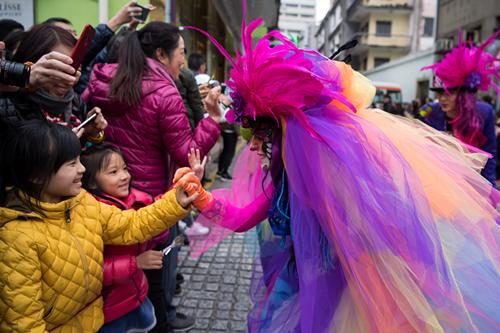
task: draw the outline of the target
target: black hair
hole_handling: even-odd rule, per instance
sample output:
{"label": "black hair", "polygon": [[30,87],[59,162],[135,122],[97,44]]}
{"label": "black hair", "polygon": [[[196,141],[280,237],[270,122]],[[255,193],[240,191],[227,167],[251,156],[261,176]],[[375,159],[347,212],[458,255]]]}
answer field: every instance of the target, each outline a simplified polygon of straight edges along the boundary
{"label": "black hair", "polygon": [[484,95],[482,98],[483,102],[490,104],[492,104],[493,100],[491,96],[489,95]]}
{"label": "black hair", "polygon": [[101,144],[95,145],[91,148],[85,151],[81,155],[81,162],[86,169],[82,179],[82,186],[88,191],[94,193],[100,193],[101,191],[98,185],[96,180],[97,174],[107,168],[109,164],[111,157],[113,153],[117,153],[124,159],[123,155],[118,148],[107,143],[103,143]]}
{"label": "black hair", "polygon": [[72,22],[65,18],[59,17],[51,17],[43,22],[43,24],[49,24],[62,23],[66,24],[73,25]]}
{"label": "black hair", "polygon": [[24,26],[20,23],[14,20],[8,19],[4,19],[0,20],[0,41],[3,41],[8,34],[14,31],[19,30],[24,31]]}
{"label": "black hair", "polygon": [[205,57],[202,54],[198,53],[191,53],[188,58],[188,68],[194,71],[199,71],[199,70],[201,66],[202,65],[206,63]]}
{"label": "black hair", "polygon": [[126,39],[133,31],[132,31],[128,29],[120,29],[109,41],[106,47],[108,56],[108,63],[116,63],[118,62],[119,54],[119,50],[121,46]]}
{"label": "black hair", "polygon": [[35,62],[39,60],[44,55],[52,51],[57,45],[61,44],[70,48],[73,48],[76,43],[75,37],[69,32],[59,27],[47,24],[40,24],[34,26],[25,33],[13,57],[13,61],[23,63],[28,61]]}
{"label": "black hair", "polygon": [[0,198],[5,201],[5,187],[9,186],[21,191],[36,201],[25,202],[34,210],[38,210],[41,195],[53,176],[63,164],[76,158],[80,154],[81,146],[77,137],[68,127],[57,124],[48,123],[38,119],[36,120],[29,120],[11,127],[2,135],[0,143],[1,176],[3,183],[0,189]]}
{"label": "black hair", "polygon": [[147,63],[147,57],[152,58],[156,58],[155,50],[159,49],[163,50],[169,58],[178,46],[181,35],[177,26],[167,23],[155,21],[147,24],[140,30],[130,33],[120,45],[118,55],[118,67],[114,76],[110,83],[110,96],[119,102],[128,104],[132,106],[136,106],[140,104],[142,97],[142,78],[148,68]]}

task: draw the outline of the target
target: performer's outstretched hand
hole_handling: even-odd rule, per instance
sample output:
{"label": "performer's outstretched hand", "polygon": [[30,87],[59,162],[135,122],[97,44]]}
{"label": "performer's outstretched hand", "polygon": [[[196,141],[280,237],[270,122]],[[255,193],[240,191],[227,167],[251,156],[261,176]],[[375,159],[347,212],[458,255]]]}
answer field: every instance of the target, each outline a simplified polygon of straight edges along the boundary
{"label": "performer's outstretched hand", "polygon": [[207,156],[205,156],[202,161],[200,157],[200,153],[199,149],[194,150],[196,149],[191,148],[189,153],[188,154],[188,159],[190,166],[192,170],[195,174],[198,179],[202,180],[204,173],[204,169],[207,162]]}
{"label": "performer's outstretched hand", "polygon": [[192,172],[188,172],[181,177],[175,184],[175,188],[181,188],[191,196],[192,195],[198,192],[199,196],[192,202],[194,206],[201,211],[202,211],[212,203],[213,199],[212,194],[206,191],[202,186],[199,178]]}

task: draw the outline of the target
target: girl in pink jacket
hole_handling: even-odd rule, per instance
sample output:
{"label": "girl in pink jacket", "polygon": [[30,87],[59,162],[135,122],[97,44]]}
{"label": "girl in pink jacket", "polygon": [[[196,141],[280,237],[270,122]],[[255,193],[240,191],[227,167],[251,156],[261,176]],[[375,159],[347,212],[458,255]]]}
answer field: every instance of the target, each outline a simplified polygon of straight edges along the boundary
{"label": "girl in pink jacket", "polygon": [[[151,250],[156,244],[165,242],[168,235],[168,230],[146,243],[123,246],[109,245],[104,248],[103,283],[104,310],[105,324],[99,332],[134,332],[147,331],[153,328],[156,323],[153,305],[147,297],[148,289],[148,283],[143,269],[160,269],[162,266],[163,252]],[[96,199],[107,204],[113,205],[124,210],[129,209],[138,209],[154,202],[154,197],[147,193],[131,187],[131,176],[121,153],[117,148],[107,144],[102,144],[84,152],[80,159],[86,170],[82,180],[84,188],[94,195]]]}

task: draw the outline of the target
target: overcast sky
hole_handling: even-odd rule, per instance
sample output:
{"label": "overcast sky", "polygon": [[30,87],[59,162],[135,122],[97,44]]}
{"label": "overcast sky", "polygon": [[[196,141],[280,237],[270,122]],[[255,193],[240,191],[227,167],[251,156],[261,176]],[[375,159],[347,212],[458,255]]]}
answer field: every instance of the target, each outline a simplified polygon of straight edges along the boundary
{"label": "overcast sky", "polygon": [[324,17],[329,9],[330,5],[330,0],[316,0],[316,22],[321,22],[321,21]]}

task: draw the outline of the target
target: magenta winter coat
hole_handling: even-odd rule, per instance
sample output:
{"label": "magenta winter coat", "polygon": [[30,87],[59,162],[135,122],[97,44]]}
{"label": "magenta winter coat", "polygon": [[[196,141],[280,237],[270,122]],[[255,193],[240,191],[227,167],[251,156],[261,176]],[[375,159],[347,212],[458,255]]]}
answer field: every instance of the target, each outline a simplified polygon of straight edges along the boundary
{"label": "magenta winter coat", "polygon": [[[119,318],[140,306],[144,301],[148,293],[148,282],[145,273],[137,267],[136,261],[136,257],[140,254],[154,247],[158,244],[165,242],[168,236],[168,230],[145,243],[129,245],[105,245],[104,250],[103,275],[103,292],[104,304],[103,309],[106,324],[107,323]],[[148,193],[132,188],[129,195],[126,199],[122,200],[102,194],[93,194],[98,201],[115,206],[123,210],[130,209],[138,209],[153,203],[154,199]]]}
{"label": "magenta winter coat", "polygon": [[174,82],[162,65],[157,61],[148,58],[149,74],[142,80],[143,99],[139,106],[133,108],[110,99],[108,94],[110,81],[117,66],[116,64],[99,64],[95,66],[91,75],[88,87],[81,96],[93,106],[97,106],[101,108],[105,117],[109,124],[105,132],[107,140],[121,149],[123,153],[133,179],[136,186],[154,195],[162,194],[170,187],[174,172],[177,167],[188,166],[187,155],[190,148],[197,148],[204,155],[212,148],[220,134],[220,126],[210,118],[203,119],[197,126],[192,134],[183,101],[177,90]]}

